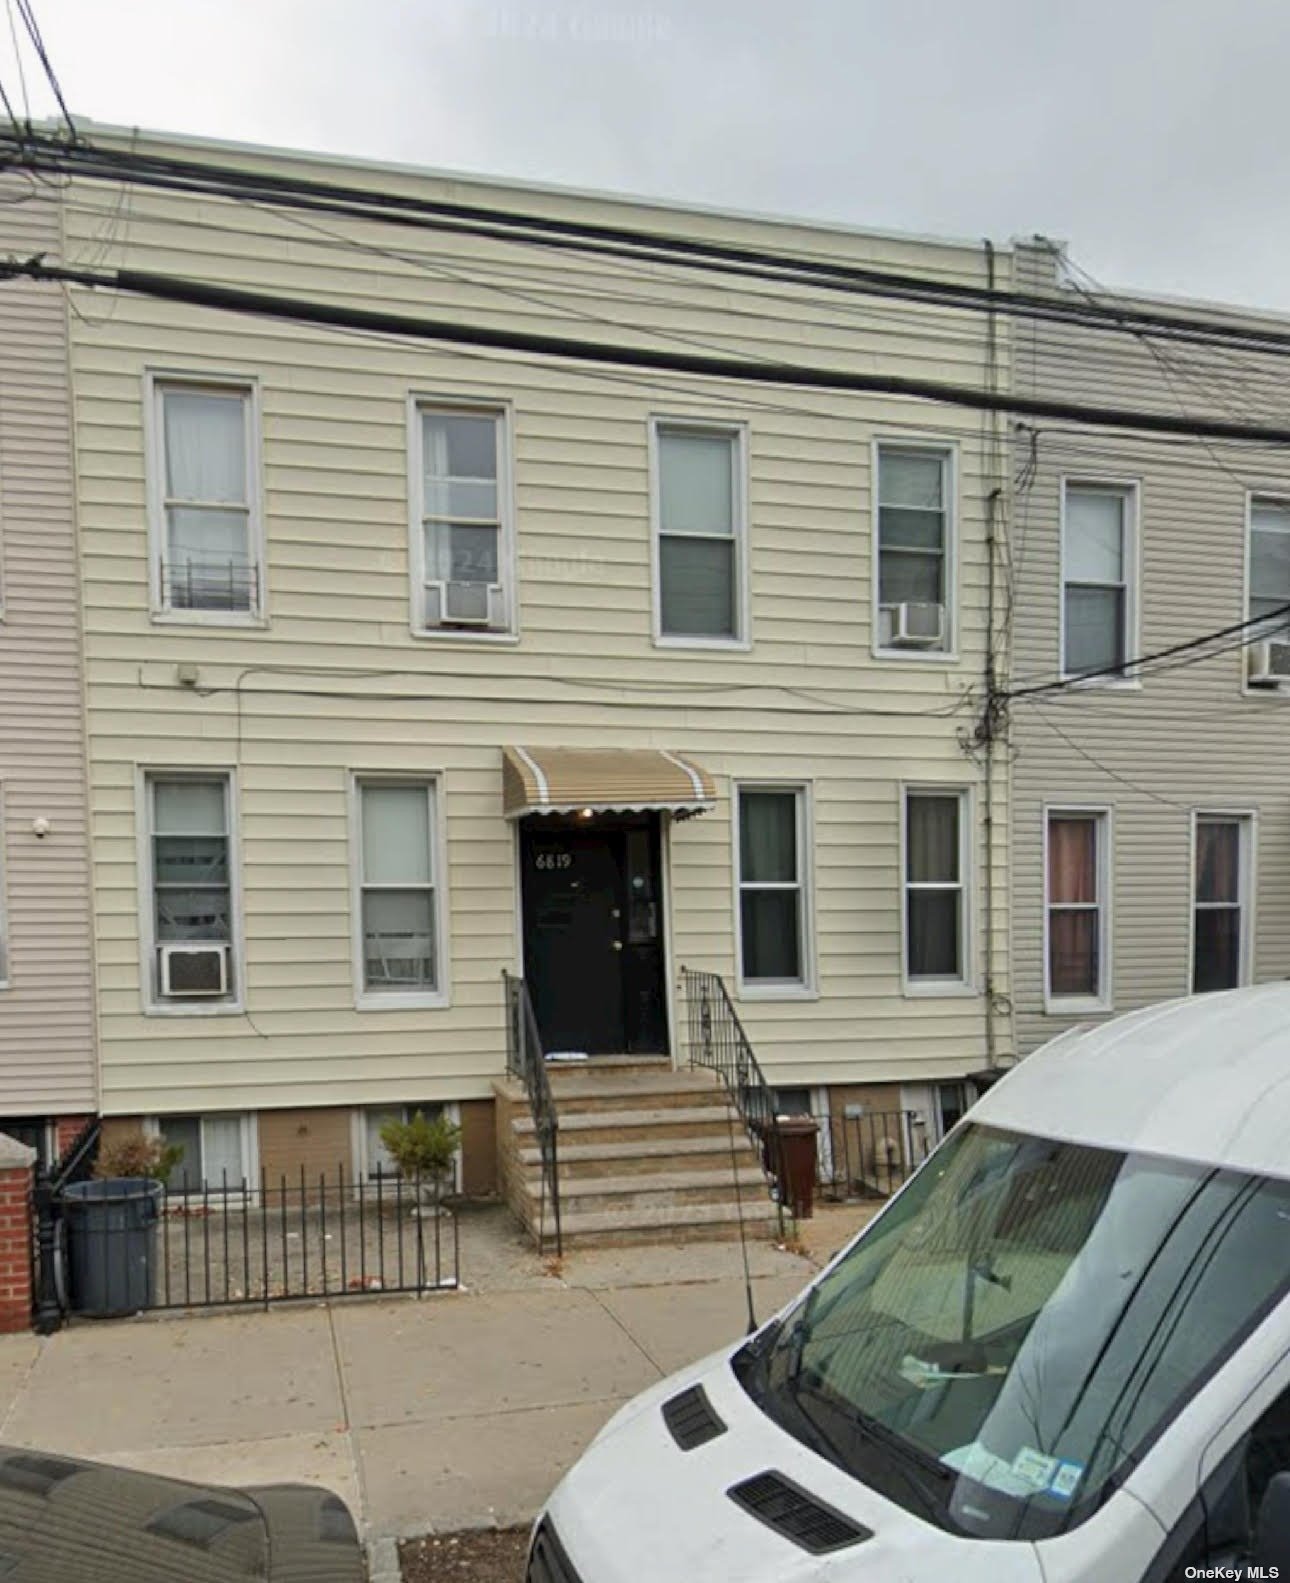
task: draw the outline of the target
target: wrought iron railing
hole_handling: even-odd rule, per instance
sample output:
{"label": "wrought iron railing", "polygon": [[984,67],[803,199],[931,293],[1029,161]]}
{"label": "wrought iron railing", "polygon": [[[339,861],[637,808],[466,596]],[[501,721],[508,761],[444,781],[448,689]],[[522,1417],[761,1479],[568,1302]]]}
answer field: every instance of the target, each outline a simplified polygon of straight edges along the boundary
{"label": "wrought iron railing", "polygon": [[689,1065],[713,1070],[723,1080],[729,1098],[761,1150],[766,1171],[776,1185],[776,1198],[782,1235],[785,1205],[785,1164],[774,1093],[766,1079],[721,977],[715,973],[682,968],[681,975],[687,1027]]}
{"label": "wrought iron railing", "polygon": [[821,1196],[833,1199],[887,1198],[896,1192],[931,1153],[925,1118],[915,1110],[883,1111],[864,1109],[848,1115],[844,1107],[843,1114],[812,1113],[818,1126],[816,1180]]}
{"label": "wrought iron railing", "polygon": [[33,1197],[35,1228],[35,1295],[33,1319],[35,1329],[42,1334],[51,1334],[61,1328],[67,1307],[65,1235],[62,1192],[65,1187],[90,1177],[97,1154],[101,1129],[100,1119],[92,1116],[75,1136],[61,1156],[48,1168],[37,1171]]}
{"label": "wrought iron railing", "polygon": [[540,1251],[546,1252],[549,1203],[557,1257],[562,1256],[562,1237],[558,1153],[558,1119],[536,1018],[526,983],[522,978],[503,970],[506,1011],[508,1074],[523,1083],[528,1097],[541,1161],[541,1187],[537,1231]]}

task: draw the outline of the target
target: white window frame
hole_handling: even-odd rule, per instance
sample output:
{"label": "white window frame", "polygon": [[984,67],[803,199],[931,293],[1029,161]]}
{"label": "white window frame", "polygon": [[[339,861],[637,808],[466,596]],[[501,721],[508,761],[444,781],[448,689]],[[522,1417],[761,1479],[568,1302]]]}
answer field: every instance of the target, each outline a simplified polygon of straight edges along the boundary
{"label": "white window frame", "polygon": [[[924,664],[953,664],[958,662],[959,457],[957,444],[940,438],[878,434],[871,441],[871,566],[870,589],[871,653],[876,659]],[[945,607],[945,646],[934,649],[886,647],[880,643],[881,568],[881,505],[880,492],[881,458],[884,451],[936,456],[943,465],[945,512],[944,582]]]}
{"label": "white window frame", "polygon": [[[733,781],[731,802],[732,880],[736,994],[741,1001],[813,1000],[818,998],[814,909],[814,849],[813,784],[808,781],[782,781],[752,778]],[[744,793],[794,794],[796,801],[796,833],[797,841],[801,978],[790,980],[746,979],[744,975],[741,900],[743,885],[741,870],[741,800]]]}
{"label": "white window frame", "polygon": [[[510,401],[412,391],[408,398],[408,482],[410,598],[410,630],[414,638],[453,643],[482,644],[517,644],[520,635],[518,565],[514,477],[514,410]],[[497,498],[500,528],[497,566],[502,580],[506,625],[495,629],[427,626],[425,619],[426,564],[424,527],[422,414],[430,412],[495,419],[497,439]]]}
{"label": "white window frame", "polygon": [[[1043,1005],[1046,1014],[1066,1014],[1109,1011],[1113,1006],[1113,872],[1114,810],[1110,805],[1094,803],[1060,803],[1043,805],[1041,830],[1043,915],[1042,938]],[[1098,950],[1099,978],[1098,993],[1092,996],[1053,994],[1050,981],[1050,916],[1053,907],[1066,905],[1052,902],[1050,891],[1049,840],[1050,822],[1056,818],[1088,818],[1096,821],[1096,875],[1098,891]]]}
{"label": "white window frame", "polygon": [[[135,786],[141,1003],[146,1016],[202,1017],[245,1014],[246,977],[240,842],[240,811],[238,778],[233,768],[224,764],[211,766],[148,764],[135,766]],[[167,998],[160,996],[153,874],[153,816],[152,783],[153,779],[184,779],[206,781],[223,778],[226,784],[226,810],[228,830],[230,881],[230,915],[229,970],[234,988],[226,996]]]}
{"label": "white window frame", "polygon": [[[908,998],[966,997],[976,995],[975,935],[974,800],[972,788],[959,783],[917,782],[901,783],[899,793],[900,968],[902,994]],[[911,976],[909,961],[909,890],[908,802],[911,797],[957,797],[959,804],[960,975]],[[946,889],[945,884],[914,881],[915,888]]]}
{"label": "white window frame", "polygon": [[[448,882],[446,855],[444,776],[441,771],[352,770],[349,775],[349,853],[352,969],[356,1010],[379,1011],[441,1009],[451,1006]],[[361,789],[366,785],[429,789],[432,794],[430,841],[438,988],[432,991],[373,991],[365,988],[362,927],[363,861]]]}
{"label": "white window frame", "polygon": [[[1251,618],[1253,547],[1253,512],[1256,502],[1290,510],[1290,495],[1272,488],[1246,490],[1244,581],[1242,615],[1247,623]],[[1249,647],[1240,650],[1242,665],[1242,692],[1263,701],[1290,701],[1290,688],[1283,687],[1273,688],[1251,686],[1248,679]],[[1290,630],[1281,635],[1290,641]]]}
{"label": "white window frame", "polygon": [[[655,647],[662,648],[748,651],[752,648],[749,561],[749,440],[747,423],[655,414],[648,419],[648,482],[650,518],[652,598],[652,638]],[[662,517],[661,436],[672,433],[708,436],[732,442],[732,488],[735,634],[729,637],[671,634],[663,632],[661,546],[664,535]]]}
{"label": "white window frame", "polygon": [[[355,1185],[375,1183],[375,1174],[369,1175],[369,1152],[367,1128],[367,1117],[374,1111],[401,1110],[404,1121],[408,1121],[418,1108],[431,1104],[439,1104],[445,1117],[460,1127],[461,1123],[460,1106],[457,1101],[438,1101],[423,1096],[420,1100],[376,1102],[369,1105],[355,1108],[351,1111],[351,1147]],[[463,1152],[459,1146],[454,1160],[452,1184],[448,1191],[458,1193],[462,1192]],[[387,1175],[383,1174],[383,1180],[393,1184],[398,1173]]]}
{"label": "white window frame", "polygon": [[1059,676],[1079,688],[1109,688],[1119,690],[1139,690],[1143,684],[1136,670],[1122,676],[1113,675],[1087,676],[1067,670],[1066,641],[1066,618],[1068,495],[1072,489],[1118,493],[1125,497],[1123,562],[1124,568],[1124,648],[1126,664],[1140,656],[1142,484],[1137,478],[1092,475],[1080,473],[1061,476],[1059,511],[1058,666]]}
{"label": "white window frame", "polygon": [[[239,1120],[242,1163],[249,1202],[258,1202],[260,1191],[258,1116],[254,1111],[225,1112],[192,1110],[172,1113],[187,1116],[196,1116],[203,1129],[202,1146],[205,1151],[204,1127],[207,1117]],[[153,1114],[142,1118],[142,1129],[146,1137],[159,1138],[164,1136],[165,1115]],[[177,1200],[197,1200],[203,1197],[202,1189],[184,1190],[167,1188],[167,1197]],[[208,1187],[210,1209],[216,1210],[221,1207],[221,1187],[211,1182]],[[239,1193],[235,1208],[241,1208],[242,1198]],[[229,1188],[230,1194],[238,1184],[230,1181]]]}
{"label": "white window frame", "polygon": [[[148,526],[148,564],[150,617],[157,624],[264,628],[268,623],[268,584],[262,472],[262,409],[260,383],[255,377],[237,374],[158,370],[148,370],[144,376],[144,430]],[[193,610],[171,607],[165,599],[160,567],[169,550],[165,500],[165,463],[163,405],[165,393],[170,389],[244,396],[248,501],[248,554],[255,571],[256,597],[250,610]]]}
{"label": "white window frame", "polygon": [[1187,994],[1194,994],[1195,943],[1195,922],[1199,905],[1196,892],[1198,836],[1198,825],[1206,819],[1238,822],[1240,831],[1239,880],[1241,927],[1238,988],[1253,983],[1256,893],[1257,811],[1251,808],[1205,807],[1192,808],[1190,822],[1188,941],[1186,971]]}

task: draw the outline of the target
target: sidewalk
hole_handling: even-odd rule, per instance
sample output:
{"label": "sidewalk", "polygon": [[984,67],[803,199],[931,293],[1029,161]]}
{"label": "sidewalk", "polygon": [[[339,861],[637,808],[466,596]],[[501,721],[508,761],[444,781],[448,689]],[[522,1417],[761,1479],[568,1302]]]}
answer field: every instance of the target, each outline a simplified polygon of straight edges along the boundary
{"label": "sidewalk", "polygon": [[[0,1337],[0,1443],[37,1446],[206,1481],[247,1483],[292,1480],[323,1483],[345,1496],[370,1541],[438,1530],[526,1521],[616,1406],[662,1376],[740,1335],[748,1328],[740,1249],[725,1244],[580,1253],[549,1275],[531,1253],[516,1251],[502,1211],[492,1211],[493,1260],[477,1260],[476,1288],[415,1299],[360,1299],[258,1312],[77,1324],[53,1337]],[[809,1260],[761,1243],[748,1248],[757,1316],[763,1319],[795,1294],[814,1271]],[[812,1225],[825,1255],[846,1240],[854,1216],[829,1226],[823,1214]],[[470,1235],[481,1248],[490,1241],[483,1221]],[[463,1277],[470,1282],[472,1263],[463,1255]]]}

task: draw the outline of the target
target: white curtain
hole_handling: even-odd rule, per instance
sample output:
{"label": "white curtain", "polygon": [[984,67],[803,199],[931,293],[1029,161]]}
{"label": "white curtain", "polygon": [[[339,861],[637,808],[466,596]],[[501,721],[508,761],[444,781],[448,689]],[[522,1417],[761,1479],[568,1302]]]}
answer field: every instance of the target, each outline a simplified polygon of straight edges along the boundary
{"label": "white curtain", "polygon": [[164,397],[164,418],[167,494],[174,500],[246,506],[247,500],[245,397],[239,394],[221,394],[183,390],[166,390]]}

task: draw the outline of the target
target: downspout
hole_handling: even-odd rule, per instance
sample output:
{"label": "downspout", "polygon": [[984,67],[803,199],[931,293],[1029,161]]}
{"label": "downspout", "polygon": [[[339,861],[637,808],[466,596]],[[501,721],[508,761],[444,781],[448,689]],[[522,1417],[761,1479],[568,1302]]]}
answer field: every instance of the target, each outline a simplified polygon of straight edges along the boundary
{"label": "downspout", "polygon": [[[986,498],[987,597],[984,673],[983,759],[984,833],[985,1033],[987,1068],[992,1071],[998,1068],[996,1021],[995,946],[995,821],[994,798],[995,741],[999,698],[995,658],[996,544],[997,507],[1003,489],[999,479],[998,414],[992,410],[987,417],[988,448],[987,465],[991,486]],[[996,257],[993,243],[986,238],[984,248],[991,305],[986,318],[986,383],[990,394],[998,394],[998,327],[993,298],[996,282]]]}

